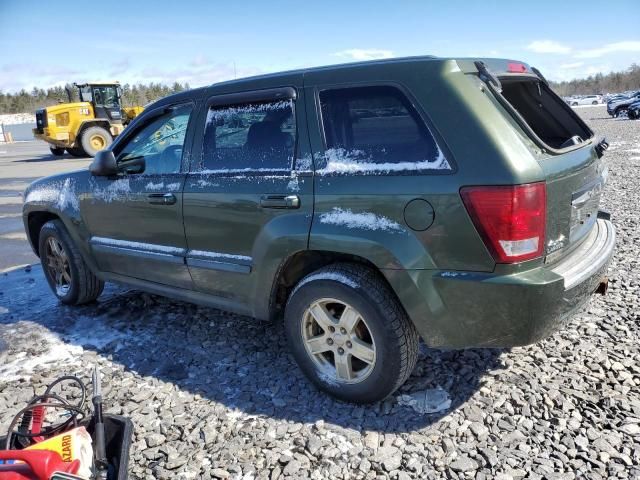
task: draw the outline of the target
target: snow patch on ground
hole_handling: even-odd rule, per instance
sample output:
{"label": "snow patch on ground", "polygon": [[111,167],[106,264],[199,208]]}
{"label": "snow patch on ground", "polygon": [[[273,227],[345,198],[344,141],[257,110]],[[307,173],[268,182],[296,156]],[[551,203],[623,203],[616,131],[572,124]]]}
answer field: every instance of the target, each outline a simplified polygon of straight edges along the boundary
{"label": "snow patch on ground", "polygon": [[447,392],[438,386],[436,389],[429,389],[408,394],[400,395],[397,400],[399,405],[410,407],[417,412],[423,414],[429,414],[438,413],[446,410],[451,407],[451,400]]}
{"label": "snow patch on ground", "polygon": [[386,217],[369,212],[363,213],[355,213],[349,209],[343,209],[335,206],[331,211],[320,214],[320,223],[344,226],[348,228],[361,229],[376,231],[378,230],[391,232],[396,231],[404,231],[401,225]]}
{"label": "snow patch on ground", "polygon": [[13,114],[4,114],[0,115],[0,125],[9,125],[29,123],[35,123],[36,121],[35,114],[31,113],[17,113]]}
{"label": "snow patch on ground", "polygon": [[[22,379],[29,380],[36,371],[46,371],[56,369],[63,365],[80,365],[80,357],[83,352],[82,346],[69,345],[64,342],[56,335],[50,332],[43,327],[33,322],[21,322],[20,328],[13,328],[2,331],[9,348],[0,352],[0,383],[7,383]],[[38,347],[30,351],[12,351],[11,345],[14,341],[24,342]]]}
{"label": "snow patch on ground", "polygon": [[325,166],[317,171],[318,174],[323,175],[335,173],[358,173],[362,172],[374,174],[389,174],[393,172],[429,170],[452,170],[450,165],[440,150],[438,150],[438,156],[432,161],[423,160],[418,162],[378,163],[373,162],[371,157],[361,150],[348,150],[341,148],[327,150],[324,155]]}

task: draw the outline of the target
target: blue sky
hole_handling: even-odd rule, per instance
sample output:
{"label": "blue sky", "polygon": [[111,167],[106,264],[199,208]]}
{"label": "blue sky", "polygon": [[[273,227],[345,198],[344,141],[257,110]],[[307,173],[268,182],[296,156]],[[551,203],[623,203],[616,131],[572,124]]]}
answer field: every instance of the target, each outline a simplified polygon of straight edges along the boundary
{"label": "blue sky", "polygon": [[245,1],[131,0],[127,2],[0,0],[0,90],[11,91],[36,86],[44,88],[70,81],[115,80],[122,82],[188,82],[195,87],[230,78],[294,68],[374,58],[427,54],[442,56],[496,56],[523,60],[539,68],[549,79],[560,80],[624,69],[634,62],[640,63],[640,30],[621,26],[640,25],[640,7],[637,0],[586,1],[538,0],[529,2],[488,0],[392,1],[353,2],[325,0],[313,2],[271,1]]}

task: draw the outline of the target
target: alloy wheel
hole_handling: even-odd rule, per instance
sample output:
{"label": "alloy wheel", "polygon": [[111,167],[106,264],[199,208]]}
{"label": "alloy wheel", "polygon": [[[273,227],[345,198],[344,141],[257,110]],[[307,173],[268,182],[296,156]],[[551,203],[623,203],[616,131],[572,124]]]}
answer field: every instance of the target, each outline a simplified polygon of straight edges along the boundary
{"label": "alloy wheel", "polygon": [[59,297],[63,297],[68,294],[72,284],[71,273],[68,255],[60,241],[54,237],[48,237],[46,245],[46,265],[50,278],[54,281],[56,293]]}
{"label": "alloy wheel", "polygon": [[351,384],[360,382],[367,378],[375,367],[376,359],[376,346],[371,332],[364,318],[355,308],[343,301],[328,298],[324,298],[314,302],[305,310],[302,320],[302,335],[306,351],[325,380],[334,382]]}

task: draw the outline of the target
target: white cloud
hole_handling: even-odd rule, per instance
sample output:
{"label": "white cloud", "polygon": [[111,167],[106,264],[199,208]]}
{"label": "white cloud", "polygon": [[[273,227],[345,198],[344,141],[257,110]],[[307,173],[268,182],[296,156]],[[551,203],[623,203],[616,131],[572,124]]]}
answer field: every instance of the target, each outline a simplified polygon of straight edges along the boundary
{"label": "white cloud", "polygon": [[624,52],[640,52],[640,41],[620,41],[622,42],[611,43],[599,48],[589,49],[576,52],[575,58],[597,58],[611,53]]}
{"label": "white cloud", "polygon": [[538,40],[530,43],[526,48],[531,51],[538,53],[562,54],[566,54],[570,53],[572,49],[568,46],[558,42],[550,40]]}
{"label": "white cloud", "polygon": [[584,64],[584,62],[575,62],[571,63],[561,64],[559,68],[562,69],[576,69],[582,67]]}
{"label": "white cloud", "polygon": [[369,60],[389,58],[393,57],[393,51],[389,50],[379,49],[348,49],[338,52],[334,53],[334,55],[339,57],[362,61]]}

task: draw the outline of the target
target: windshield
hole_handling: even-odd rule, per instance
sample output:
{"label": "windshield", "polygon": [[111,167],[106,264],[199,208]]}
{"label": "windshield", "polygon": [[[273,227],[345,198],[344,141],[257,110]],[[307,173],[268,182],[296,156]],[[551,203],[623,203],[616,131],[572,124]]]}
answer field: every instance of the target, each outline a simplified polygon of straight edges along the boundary
{"label": "windshield", "polygon": [[116,86],[93,86],[92,88],[93,98],[96,106],[97,105],[113,108],[118,108],[119,106],[117,89]]}

